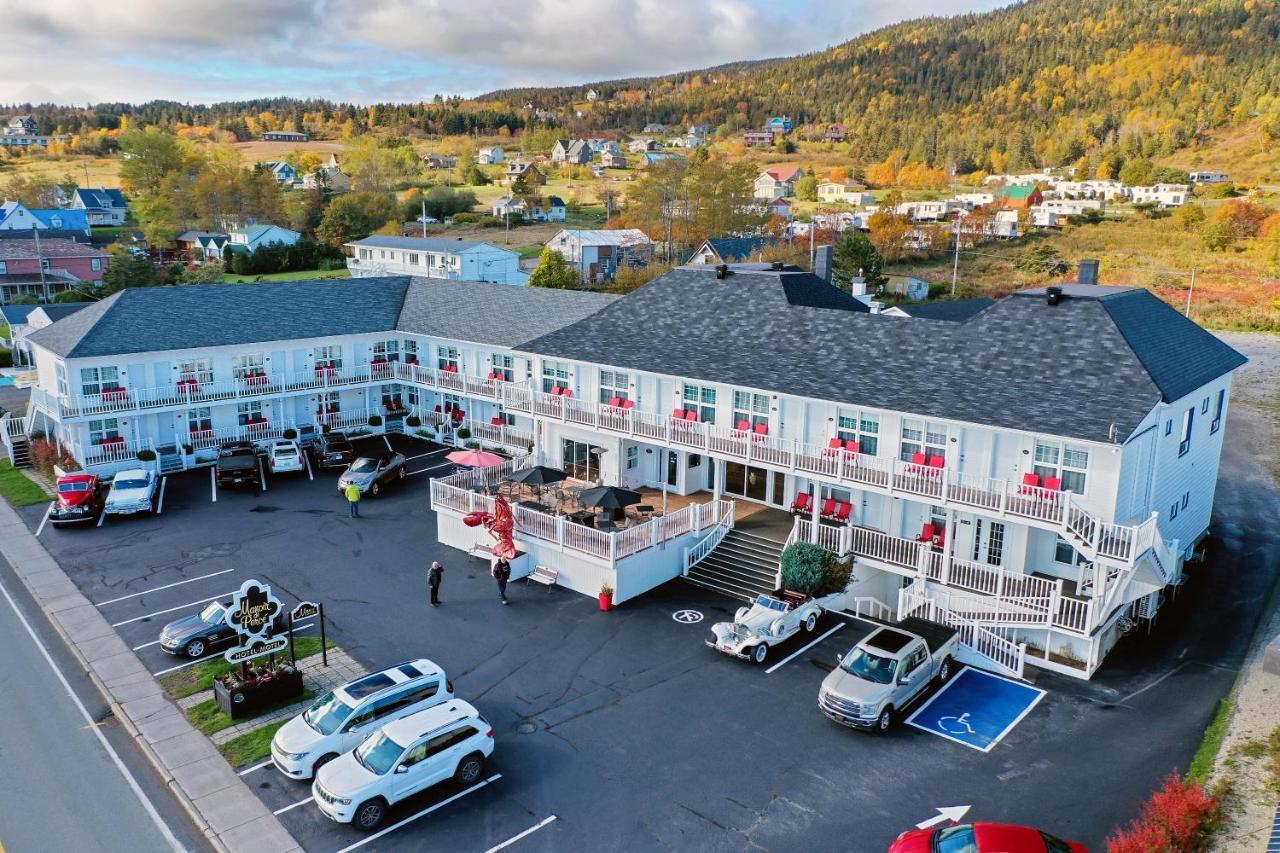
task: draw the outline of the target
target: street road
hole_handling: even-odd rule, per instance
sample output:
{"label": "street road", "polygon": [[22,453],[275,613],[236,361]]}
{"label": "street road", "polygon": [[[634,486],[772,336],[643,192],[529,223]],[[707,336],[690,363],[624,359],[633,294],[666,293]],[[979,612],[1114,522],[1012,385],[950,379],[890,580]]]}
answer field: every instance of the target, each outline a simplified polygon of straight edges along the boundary
{"label": "street road", "polygon": [[0,559],[0,646],[4,659],[0,667],[0,803],[0,849],[7,853],[41,853],[52,850],[117,851],[121,853],[169,853],[174,850],[208,849],[179,806],[115,720],[104,701],[28,597],[8,565]]}

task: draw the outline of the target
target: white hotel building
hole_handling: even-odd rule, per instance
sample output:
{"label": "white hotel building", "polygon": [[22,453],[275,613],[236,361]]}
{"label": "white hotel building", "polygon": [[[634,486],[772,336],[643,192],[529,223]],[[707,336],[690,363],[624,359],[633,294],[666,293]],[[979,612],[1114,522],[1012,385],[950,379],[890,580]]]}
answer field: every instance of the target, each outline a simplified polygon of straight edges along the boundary
{"label": "white hotel building", "polygon": [[[0,429],[10,443],[40,432],[57,435],[84,465],[103,471],[135,462],[138,450],[151,449],[165,472],[207,463],[215,444],[235,436],[268,437],[327,424],[358,429],[377,413],[387,430],[405,430],[405,423],[466,425],[481,442],[563,467],[582,480],[666,489],[699,502],[639,527],[612,534],[518,507],[518,541],[533,563],[556,567],[563,584],[591,596],[606,582],[622,602],[679,575],[742,597],[768,585],[750,565],[734,568],[743,551],[729,501],[766,507],[792,539],[810,539],[855,560],[848,606],[883,617],[919,612],[959,626],[975,657],[1016,674],[1027,663],[1088,678],[1133,619],[1152,618],[1210,521],[1233,372],[1245,358],[1142,289],[1075,285],[1021,292],[962,320],[886,317],[807,272],[741,265],[680,267],[626,297],[408,277],[137,289],[121,292],[28,336],[40,374],[30,415]],[[464,512],[489,505],[464,474],[431,484],[441,541],[467,549],[485,535],[460,523]]]}

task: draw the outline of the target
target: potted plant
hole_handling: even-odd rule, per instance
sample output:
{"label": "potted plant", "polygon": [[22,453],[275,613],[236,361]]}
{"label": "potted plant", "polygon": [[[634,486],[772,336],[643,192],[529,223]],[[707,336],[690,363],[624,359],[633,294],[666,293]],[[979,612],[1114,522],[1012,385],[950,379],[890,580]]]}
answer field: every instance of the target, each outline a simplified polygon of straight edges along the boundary
{"label": "potted plant", "polygon": [[329,433],[331,430],[331,425],[327,423],[323,423],[321,427],[323,433]]}
{"label": "potted plant", "polygon": [[367,422],[370,427],[376,427],[382,425],[382,416],[375,414],[374,415],[370,415]]}
{"label": "potted plant", "polygon": [[278,705],[301,696],[304,692],[302,674],[296,668],[286,663],[275,664],[266,663],[259,665],[249,664],[218,677],[214,680],[214,697],[219,709],[233,720],[255,715],[261,710]]}
{"label": "potted plant", "polygon": [[136,455],[138,460],[144,462],[151,462],[156,460],[156,453],[149,449],[143,449],[138,451]]}
{"label": "potted plant", "polygon": [[471,437],[471,431],[465,427],[461,427],[456,432],[458,439],[465,441],[466,440]]}
{"label": "potted plant", "polygon": [[415,415],[409,415],[405,421],[407,427],[416,428],[421,426],[421,419]]}
{"label": "potted plant", "polygon": [[296,429],[290,428],[286,428],[282,433],[282,438],[289,440],[293,440],[297,438],[298,434]]}
{"label": "potted plant", "polygon": [[599,598],[599,607],[601,611],[607,612],[611,610],[614,590],[609,584],[605,583],[600,587]]}

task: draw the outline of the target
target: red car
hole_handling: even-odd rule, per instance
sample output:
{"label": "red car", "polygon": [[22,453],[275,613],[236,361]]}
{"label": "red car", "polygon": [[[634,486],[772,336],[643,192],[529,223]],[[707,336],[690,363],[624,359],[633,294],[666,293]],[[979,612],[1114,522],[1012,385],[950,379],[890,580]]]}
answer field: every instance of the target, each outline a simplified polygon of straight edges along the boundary
{"label": "red car", "polygon": [[1026,827],[994,823],[972,823],[904,832],[890,847],[888,853],[1088,853],[1082,844],[1062,840],[1041,831]]}
{"label": "red car", "polygon": [[89,473],[73,473],[60,476],[56,481],[57,498],[49,516],[50,523],[57,525],[77,524],[96,521],[103,507],[105,491],[98,475]]}

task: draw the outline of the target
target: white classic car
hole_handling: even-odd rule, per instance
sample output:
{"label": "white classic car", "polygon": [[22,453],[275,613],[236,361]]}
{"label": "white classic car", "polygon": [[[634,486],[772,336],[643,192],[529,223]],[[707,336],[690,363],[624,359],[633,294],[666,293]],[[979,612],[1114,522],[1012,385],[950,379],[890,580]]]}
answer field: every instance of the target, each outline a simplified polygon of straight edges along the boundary
{"label": "white classic car", "polygon": [[117,472],[113,478],[104,508],[104,513],[108,515],[123,515],[153,511],[157,480],[153,472],[140,469],[128,469]]}
{"label": "white classic car", "polygon": [[712,635],[705,643],[720,652],[760,664],[767,659],[770,647],[786,640],[802,629],[806,632],[813,632],[825,603],[830,604],[838,596],[833,596],[817,599],[795,592],[780,590],[770,595],[760,594],[749,607],[738,608],[733,621],[716,623],[711,628]]}

